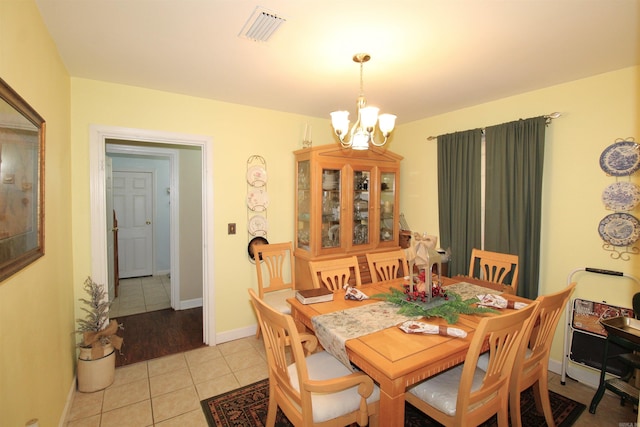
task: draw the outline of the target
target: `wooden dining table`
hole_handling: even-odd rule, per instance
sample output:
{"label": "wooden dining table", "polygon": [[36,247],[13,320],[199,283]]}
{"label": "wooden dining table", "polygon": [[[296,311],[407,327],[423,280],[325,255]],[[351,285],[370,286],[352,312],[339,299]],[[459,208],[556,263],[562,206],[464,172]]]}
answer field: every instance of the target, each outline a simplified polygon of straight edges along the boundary
{"label": "wooden dining table", "polygon": [[[438,335],[408,334],[394,326],[355,338],[346,340],[345,346],[349,361],[371,377],[380,387],[380,426],[404,426],[405,391],[409,387],[439,373],[464,361],[474,332],[482,317],[481,315],[460,315],[458,321],[450,326],[467,331],[467,338],[459,338]],[[294,320],[313,332],[314,328],[312,317],[380,302],[380,300],[371,298],[360,301],[345,299],[345,291],[339,291],[334,294],[334,301],[304,305],[294,298],[288,300]],[[514,295],[501,285],[460,276],[453,278],[442,277],[443,286],[468,283],[483,287],[489,292],[501,291],[503,297],[509,301],[529,302],[529,300]],[[388,281],[362,285],[359,289],[368,296],[383,293],[388,293],[391,287],[403,289],[404,279],[395,279]],[[444,319],[435,317],[421,320],[431,324],[448,325]],[[509,309],[497,310],[502,313],[512,311]]]}

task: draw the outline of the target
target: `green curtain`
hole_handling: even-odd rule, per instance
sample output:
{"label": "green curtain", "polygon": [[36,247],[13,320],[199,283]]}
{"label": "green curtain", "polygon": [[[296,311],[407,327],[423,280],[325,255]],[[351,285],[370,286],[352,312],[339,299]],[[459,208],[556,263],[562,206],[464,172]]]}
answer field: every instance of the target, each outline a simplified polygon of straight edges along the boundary
{"label": "green curtain", "polygon": [[451,251],[449,263],[449,275],[467,274],[470,253],[473,247],[480,247],[481,239],[481,155],[482,133],[481,128],[467,131],[438,136],[437,141],[439,219],[440,247]]}
{"label": "green curtain", "polygon": [[485,229],[485,250],[519,255],[519,274],[518,295],[535,300],[538,294],[540,255],[541,200],[546,120],[543,116],[529,119],[516,121],[486,128]]}

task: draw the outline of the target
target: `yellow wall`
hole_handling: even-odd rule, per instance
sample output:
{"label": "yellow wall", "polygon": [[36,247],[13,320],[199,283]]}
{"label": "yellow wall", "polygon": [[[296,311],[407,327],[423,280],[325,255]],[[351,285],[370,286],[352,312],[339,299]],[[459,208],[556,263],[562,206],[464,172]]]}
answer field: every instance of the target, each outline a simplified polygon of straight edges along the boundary
{"label": "yellow wall", "polygon": [[30,418],[39,418],[41,427],[58,425],[73,380],[75,353],[75,326],[71,223],[72,219],[70,185],[70,85],[69,77],[43,24],[38,10],[33,1],[3,0],[0,4],[0,77],[25,99],[46,121],[45,204],[45,256],[0,284],[0,426],[23,426]]}
{"label": "yellow wall", "polygon": [[[216,324],[218,333],[256,324],[247,300],[246,287],[255,287],[253,267],[246,258],[246,161],[254,153],[266,157],[269,180],[269,239],[276,242],[293,238],[293,150],[299,149],[305,122],[313,125],[315,146],[334,142],[327,119],[318,119],[144,89],[77,78],[70,79],[43,24],[32,0],[0,0],[0,75],[47,120],[46,165],[46,256],[0,284],[0,410],[3,425],[19,426],[36,416],[42,426],[58,424],[72,383],[75,357],[75,318],[81,315],[77,308],[83,281],[91,272],[89,161],[89,126],[93,124],[212,136],[214,165]],[[425,139],[430,136],[559,111],[564,114],[548,128],[544,182],[541,293],[552,292],[565,285],[568,272],[577,267],[590,266],[620,270],[640,277],[639,255],[632,256],[630,261],[615,260],[603,248],[595,228],[606,212],[600,200],[602,190],[615,179],[605,175],[598,166],[599,154],[618,137],[640,137],[638,118],[638,67],[634,67],[529,93],[402,125],[397,129],[389,148],[404,157],[402,169],[401,208],[413,229],[437,233],[436,144]],[[609,278],[581,287],[581,297],[628,305],[631,292]],[[238,235],[226,235],[228,222],[237,222]],[[560,359],[558,339],[552,357]]]}
{"label": "yellow wall", "polygon": [[[605,251],[597,230],[600,220],[610,212],[605,209],[601,199],[603,188],[616,181],[601,170],[599,160],[601,152],[618,138],[633,137],[640,142],[640,110],[639,67],[633,67],[476,106],[403,125],[395,133],[391,149],[404,156],[401,175],[401,209],[412,229],[438,234],[437,185],[437,142],[427,141],[427,137],[497,124],[542,115],[557,111],[563,115],[547,127],[543,184],[542,234],[540,288],[541,294],[558,291],[565,286],[570,272],[576,268],[593,267],[620,271],[640,278],[640,255],[631,255],[628,260],[612,259],[611,252]],[[579,283],[574,297],[606,302],[630,307],[632,294],[640,291],[640,286],[631,285],[624,279],[583,273],[574,277]],[[563,323],[560,323],[551,358],[561,361]],[[631,177],[632,182],[640,184],[639,173]],[[635,208],[634,215],[639,216],[640,208]]]}
{"label": "yellow wall", "polygon": [[[294,175],[293,151],[300,148],[305,123],[312,123],[314,144],[333,142],[329,121],[169,93],[72,77],[71,91],[72,103],[72,171],[73,211],[88,212],[90,204],[89,171],[89,126],[93,124],[211,136],[213,141],[214,191],[215,274],[216,332],[219,333],[254,325],[256,321],[247,296],[247,287],[257,287],[254,266],[248,261],[247,248],[248,243],[246,198],[247,190],[246,175],[248,158],[252,155],[264,156],[267,164],[269,204],[267,216],[269,226],[268,239],[274,242],[291,240],[293,236],[293,213]],[[90,219],[88,215],[74,221],[74,243],[75,277],[78,282],[90,272]],[[227,223],[237,223],[237,235],[227,235]]]}

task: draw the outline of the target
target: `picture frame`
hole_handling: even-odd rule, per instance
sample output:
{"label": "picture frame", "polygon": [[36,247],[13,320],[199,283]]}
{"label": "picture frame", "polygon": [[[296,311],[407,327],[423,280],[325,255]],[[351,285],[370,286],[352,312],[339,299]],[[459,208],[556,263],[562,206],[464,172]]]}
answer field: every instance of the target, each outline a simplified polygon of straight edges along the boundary
{"label": "picture frame", "polygon": [[0,283],[44,255],[44,178],[45,120],[16,92],[4,80],[0,79]]}

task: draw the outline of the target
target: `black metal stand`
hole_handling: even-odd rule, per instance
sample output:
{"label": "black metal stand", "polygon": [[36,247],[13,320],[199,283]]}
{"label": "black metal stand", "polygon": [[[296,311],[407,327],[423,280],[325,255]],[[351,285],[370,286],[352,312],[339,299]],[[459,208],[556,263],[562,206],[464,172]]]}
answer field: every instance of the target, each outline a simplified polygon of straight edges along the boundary
{"label": "black metal stand", "polygon": [[[628,340],[609,333],[605,341],[602,366],[601,370],[599,386],[591,402],[589,409],[590,413],[595,414],[597,407],[607,389],[613,392],[621,397],[621,405],[623,406],[627,400],[638,406],[640,389],[636,388],[628,382],[630,379],[635,369],[640,369],[640,356],[630,352],[636,351],[640,351],[640,344],[636,344]],[[608,361],[608,349],[610,341],[632,351],[615,357],[629,367],[629,372],[619,378],[614,378],[606,380],[606,369]]]}

